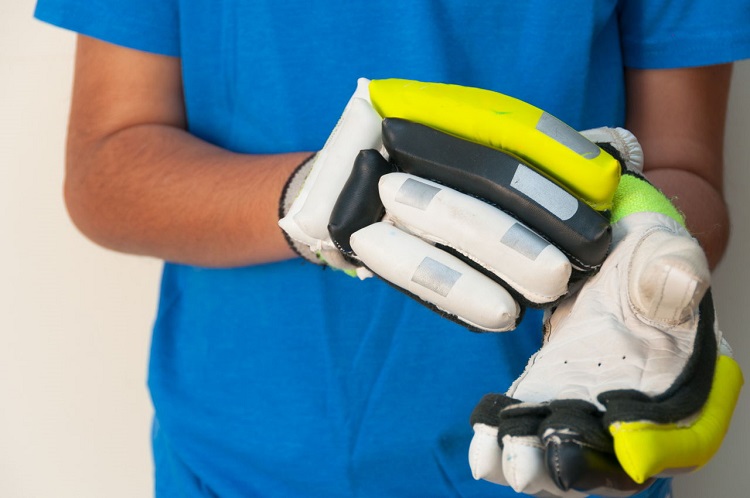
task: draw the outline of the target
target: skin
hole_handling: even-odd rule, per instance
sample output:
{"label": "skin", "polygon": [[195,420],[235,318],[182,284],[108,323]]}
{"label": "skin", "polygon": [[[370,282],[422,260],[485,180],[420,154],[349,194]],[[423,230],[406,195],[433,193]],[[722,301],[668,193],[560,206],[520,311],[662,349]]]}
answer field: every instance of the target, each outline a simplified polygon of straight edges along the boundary
{"label": "skin", "polygon": [[294,256],[277,225],[278,198],[291,171],[310,154],[296,153],[277,155],[246,155],[232,153],[201,140],[185,131],[186,122],[179,59],[127,49],[80,35],[78,41],[72,102],[68,134],[65,187],[66,205],[73,221],[84,234],[98,244],[117,251],[151,256],[170,261],[210,267],[233,267],[287,259]]}
{"label": "skin", "polygon": [[[186,132],[179,59],[127,49],[79,35],[68,139],[65,188],[66,206],[75,225],[94,242],[116,251],[151,256],[169,261],[209,267],[230,267],[284,260],[294,256],[277,225],[277,205],[284,183],[296,165],[309,156],[309,152],[269,155],[239,155],[208,144]],[[686,215],[690,229],[705,248],[712,268],[718,263],[726,247],[730,226],[722,192],[722,177],[724,124],[732,66],[728,65],[697,68],[666,70],[628,70],[626,74],[628,105],[626,126],[638,137],[645,151],[647,176],[671,197]]]}
{"label": "skin", "polygon": [[723,195],[723,155],[726,115],[732,69],[730,64],[703,67],[665,70],[628,70],[626,74],[627,102],[626,127],[636,135],[644,151],[645,173],[649,180],[662,190],[684,214],[689,230],[700,241],[712,269],[718,264],[727,247],[730,229],[729,215]]}

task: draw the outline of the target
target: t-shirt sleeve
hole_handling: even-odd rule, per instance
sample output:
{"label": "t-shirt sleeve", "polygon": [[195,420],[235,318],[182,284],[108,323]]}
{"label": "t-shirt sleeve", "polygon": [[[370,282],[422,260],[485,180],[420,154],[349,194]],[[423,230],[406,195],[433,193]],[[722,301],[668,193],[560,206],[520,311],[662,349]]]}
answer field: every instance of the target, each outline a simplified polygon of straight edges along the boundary
{"label": "t-shirt sleeve", "polygon": [[627,67],[648,69],[698,66],[730,62],[750,57],[750,3],[746,0],[697,0],[676,2],[668,0],[623,0],[621,4],[620,24],[624,62]]}
{"label": "t-shirt sleeve", "polygon": [[129,48],[170,56],[180,56],[178,13],[178,0],[38,0],[34,14],[37,19],[75,32]]}

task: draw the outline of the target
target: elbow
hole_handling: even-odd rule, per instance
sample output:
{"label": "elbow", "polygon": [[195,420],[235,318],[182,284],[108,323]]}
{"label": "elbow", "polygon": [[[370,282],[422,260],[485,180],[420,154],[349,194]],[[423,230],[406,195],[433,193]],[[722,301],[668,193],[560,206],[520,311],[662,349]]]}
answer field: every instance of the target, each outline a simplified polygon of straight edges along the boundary
{"label": "elbow", "polygon": [[101,212],[99,204],[101,203],[95,194],[80,177],[82,175],[72,174],[69,162],[64,182],[63,191],[64,203],[69,217],[75,227],[86,237],[92,241],[100,245],[105,245],[100,222],[97,217]]}
{"label": "elbow", "polygon": [[95,154],[69,152],[66,161],[66,172],[63,187],[63,194],[64,202],[69,218],[80,233],[93,242],[108,249],[119,250],[117,240],[116,225],[112,223],[112,205],[105,176],[94,167],[96,163]]}
{"label": "elbow", "polygon": [[70,173],[66,173],[63,188],[63,194],[64,202],[69,218],[77,229],[85,235],[90,238],[89,233],[91,228],[90,211],[86,206],[90,204],[90,202],[84,188],[77,182],[70,178]]}

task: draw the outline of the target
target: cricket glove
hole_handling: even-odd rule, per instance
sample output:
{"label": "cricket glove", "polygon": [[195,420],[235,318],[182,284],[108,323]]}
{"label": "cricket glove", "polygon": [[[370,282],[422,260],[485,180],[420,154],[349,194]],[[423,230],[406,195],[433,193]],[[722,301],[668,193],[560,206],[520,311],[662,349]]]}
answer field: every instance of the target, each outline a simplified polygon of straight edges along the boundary
{"label": "cricket glove", "polygon": [[709,287],[710,273],[703,251],[683,226],[683,218],[662,193],[635,172],[624,171],[615,195],[612,212],[613,242],[611,252],[597,274],[585,280],[546,315],[543,345],[530,359],[525,370],[505,394],[489,394],[481,400],[470,419],[475,432],[468,456],[474,477],[509,486],[518,492],[541,496],[581,497],[589,495],[628,496],[647,488],[655,478],[693,470],[705,464],[718,449],[727,430],[743,380],[739,368],[719,330]]}
{"label": "cricket glove", "polygon": [[[620,162],[606,151],[549,114],[509,96],[475,88],[401,80],[362,80],[323,149],[292,176],[282,200],[280,225],[297,251],[312,261],[367,277],[374,273],[434,310],[476,331],[504,331],[513,329],[521,318],[525,306],[548,307],[567,295],[571,281],[598,271],[609,250],[611,238],[610,222],[601,212],[610,208],[621,170]],[[603,133],[602,147],[613,150],[606,142],[616,139],[630,162],[639,162],[637,143],[626,131]]]}

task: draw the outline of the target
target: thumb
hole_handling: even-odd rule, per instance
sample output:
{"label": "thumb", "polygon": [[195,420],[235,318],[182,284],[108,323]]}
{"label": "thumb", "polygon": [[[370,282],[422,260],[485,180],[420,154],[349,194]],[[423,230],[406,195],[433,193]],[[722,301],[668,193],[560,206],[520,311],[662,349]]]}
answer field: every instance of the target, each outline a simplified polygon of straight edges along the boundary
{"label": "thumb", "polygon": [[644,318],[668,325],[676,325],[693,317],[703,296],[710,285],[710,273],[704,252],[695,240],[681,227],[674,224],[674,230],[666,227],[648,232],[635,249],[628,273],[628,282],[630,299],[637,313]]}

